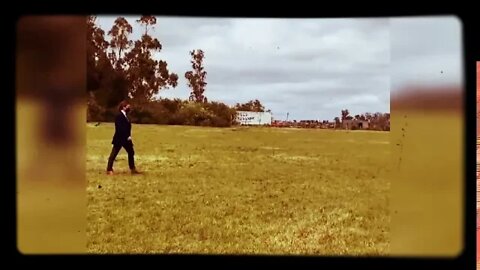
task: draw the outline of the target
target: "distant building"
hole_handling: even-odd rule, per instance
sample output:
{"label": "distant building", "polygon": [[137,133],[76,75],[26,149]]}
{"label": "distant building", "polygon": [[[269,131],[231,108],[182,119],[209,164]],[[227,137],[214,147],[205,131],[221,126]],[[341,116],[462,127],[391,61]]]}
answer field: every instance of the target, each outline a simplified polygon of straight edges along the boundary
{"label": "distant building", "polygon": [[342,122],[342,128],[345,129],[351,130],[354,129],[369,129],[369,124],[370,124],[368,120],[349,119],[344,119]]}
{"label": "distant building", "polygon": [[353,119],[343,119],[341,123],[342,128],[344,129],[351,130],[353,126]]}
{"label": "distant building", "polygon": [[271,125],[272,123],[272,113],[270,112],[261,112],[241,111],[237,111],[236,120],[240,125]]}

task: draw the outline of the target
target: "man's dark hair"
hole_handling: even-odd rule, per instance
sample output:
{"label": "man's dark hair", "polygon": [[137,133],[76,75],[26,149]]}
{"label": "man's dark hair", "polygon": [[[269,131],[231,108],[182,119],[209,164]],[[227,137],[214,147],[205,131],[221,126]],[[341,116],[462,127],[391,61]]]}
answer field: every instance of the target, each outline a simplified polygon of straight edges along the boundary
{"label": "man's dark hair", "polygon": [[125,100],[121,102],[118,107],[118,111],[120,111],[126,107],[128,104],[129,106],[129,102]]}

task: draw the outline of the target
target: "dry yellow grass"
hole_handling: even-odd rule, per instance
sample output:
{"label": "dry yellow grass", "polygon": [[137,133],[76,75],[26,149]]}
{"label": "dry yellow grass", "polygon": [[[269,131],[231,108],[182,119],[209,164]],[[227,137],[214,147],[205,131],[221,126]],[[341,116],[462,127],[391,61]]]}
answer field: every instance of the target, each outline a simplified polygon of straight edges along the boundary
{"label": "dry yellow grass", "polygon": [[138,168],[146,173],[140,176],[129,176],[125,151],[121,152],[115,164],[116,175],[110,178],[104,174],[114,127],[110,124],[102,124],[98,127],[88,125],[87,175],[88,183],[88,251],[92,253],[184,253],[207,254],[286,254],[339,255],[379,255],[388,253],[390,216],[388,202],[390,182],[386,175],[390,160],[389,134],[382,132],[354,132],[319,130],[295,130],[268,128],[212,128],[142,125],[134,125],[133,134]]}

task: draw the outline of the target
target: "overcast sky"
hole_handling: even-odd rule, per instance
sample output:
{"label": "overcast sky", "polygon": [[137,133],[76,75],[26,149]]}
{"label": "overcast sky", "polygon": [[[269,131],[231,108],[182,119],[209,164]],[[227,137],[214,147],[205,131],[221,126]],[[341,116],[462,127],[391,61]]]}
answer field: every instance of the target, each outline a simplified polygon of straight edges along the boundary
{"label": "overcast sky", "polygon": [[[258,98],[271,111],[276,119],[284,119],[289,111],[289,119],[333,120],[345,107],[353,115],[366,112],[390,112],[390,89],[399,89],[409,82],[422,83],[461,83],[460,23],[455,18],[401,19],[374,18],[370,19],[277,19],[157,17],[157,24],[151,35],[159,39],[163,47],[157,58],[167,61],[169,69],[179,75],[179,85],[174,89],[170,89],[160,92],[161,97],[188,99],[189,91],[183,74],[191,68],[189,50],[202,49],[205,53],[204,65],[207,72],[207,86],[205,94],[209,100],[218,100],[231,105]],[[136,40],[142,33],[141,27],[135,22],[140,16],[125,16],[134,27],[131,39]],[[108,32],[116,17],[98,16],[97,24]],[[442,77],[438,76],[443,69]]]}

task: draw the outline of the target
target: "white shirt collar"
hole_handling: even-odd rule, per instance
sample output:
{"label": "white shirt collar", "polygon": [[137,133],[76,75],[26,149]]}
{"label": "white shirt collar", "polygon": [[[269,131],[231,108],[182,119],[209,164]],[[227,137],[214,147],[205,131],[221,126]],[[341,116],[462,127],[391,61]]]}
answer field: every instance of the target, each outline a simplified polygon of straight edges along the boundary
{"label": "white shirt collar", "polygon": [[121,110],[121,111],[124,115],[127,119],[126,112],[124,110]]}

